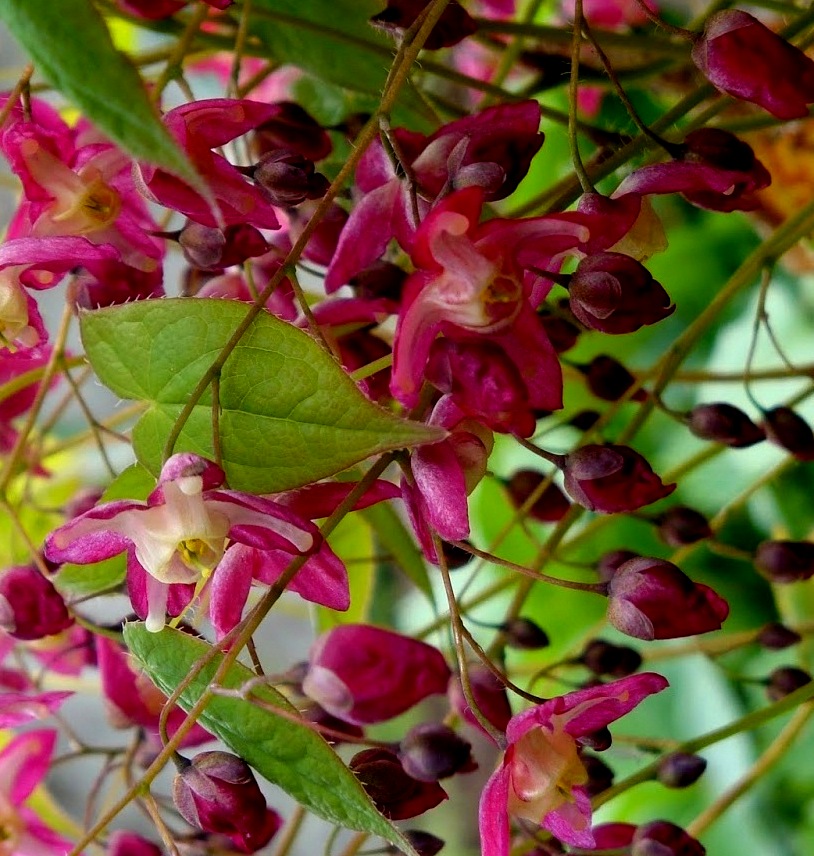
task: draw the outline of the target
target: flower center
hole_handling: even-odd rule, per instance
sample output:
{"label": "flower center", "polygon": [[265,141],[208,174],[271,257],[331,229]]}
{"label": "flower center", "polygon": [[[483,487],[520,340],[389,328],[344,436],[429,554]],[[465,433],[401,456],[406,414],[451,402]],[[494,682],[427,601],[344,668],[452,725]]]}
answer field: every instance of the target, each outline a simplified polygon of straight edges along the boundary
{"label": "flower center", "polygon": [[190,538],[180,541],[177,547],[177,551],[183,563],[189,568],[201,574],[204,580],[208,578],[214,568],[218,563],[223,553],[222,545],[216,548],[208,541],[201,538]]}
{"label": "flower center", "polygon": [[494,324],[511,320],[517,315],[521,305],[522,289],[520,284],[515,278],[500,274],[494,277],[484,290],[481,298],[485,314],[490,320]]}
{"label": "flower center", "polygon": [[4,347],[13,353],[20,344],[26,348],[36,344],[38,337],[37,331],[29,325],[29,317],[28,304],[24,291],[17,281],[16,272],[22,268],[14,267],[0,273],[0,348]]}
{"label": "flower center", "polygon": [[4,805],[0,801],[0,856],[12,856],[17,851],[17,847],[20,837],[24,830],[24,824],[23,820],[11,804],[7,803]]}
{"label": "flower center", "polygon": [[60,223],[70,221],[73,229],[74,234],[88,234],[107,227],[116,220],[121,208],[121,199],[119,194],[102,180],[97,174],[89,183],[85,184],[82,191],[76,195],[69,206],[53,216],[53,220]]}

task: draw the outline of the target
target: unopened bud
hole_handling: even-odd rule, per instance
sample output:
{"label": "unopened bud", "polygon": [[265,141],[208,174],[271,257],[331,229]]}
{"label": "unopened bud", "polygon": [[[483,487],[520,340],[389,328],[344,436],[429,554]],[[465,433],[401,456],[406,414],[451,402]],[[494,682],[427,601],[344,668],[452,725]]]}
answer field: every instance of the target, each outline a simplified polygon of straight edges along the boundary
{"label": "unopened bud", "polygon": [[[635,384],[636,378],[616,359],[607,355],[598,355],[589,364],[579,367],[585,377],[589,389],[598,398],[608,401],[618,401]],[[633,396],[633,400],[642,401],[646,396],[646,392],[640,389]]]}
{"label": "unopened bud", "polygon": [[657,518],[658,526],[658,534],[665,543],[674,548],[695,543],[710,537],[713,533],[705,516],[693,509],[686,506],[677,506],[668,510]]}
{"label": "unopened bud", "polygon": [[806,541],[793,541],[777,540],[764,542],[759,545],[755,557],[755,566],[759,573],[771,581],[777,583],[789,583],[807,580],[814,575],[814,543]]}
{"label": "unopened bud", "polygon": [[778,701],[810,682],[812,678],[808,672],[796,667],[780,667],[772,672],[769,676],[766,683],[766,694],[770,701]]}
{"label": "unopened bud", "polygon": [[704,856],[706,850],[698,841],[690,836],[684,829],[668,821],[654,821],[637,827],[632,840],[631,856]]}
{"label": "unopened bud", "polygon": [[252,174],[254,179],[268,194],[273,204],[286,207],[298,205],[308,199],[315,199],[323,196],[329,187],[329,183],[323,175],[315,172],[314,163],[303,156],[287,150],[279,150],[265,155],[253,170]]}
{"label": "unopened bud", "polygon": [[547,647],[550,643],[549,637],[539,625],[527,618],[517,617],[503,624],[500,628],[506,637],[506,644],[511,647],[524,650],[535,650]]}
{"label": "unopened bud", "polygon": [[[420,856],[435,856],[445,846],[445,842],[433,834],[420,830],[405,830],[404,835],[419,855]],[[402,851],[394,851],[399,853]]]}
{"label": "unopened bud", "polygon": [[468,771],[474,769],[474,762],[471,755],[471,744],[462,738],[450,727],[440,723],[425,723],[411,728],[399,745],[399,758],[406,773],[413,778],[423,782],[434,782],[451,776],[460,771]]}
{"label": "unopened bud", "polygon": [[35,566],[15,566],[0,573],[0,628],[15,638],[22,640],[34,640],[59,633],[72,625],[74,620],[69,613],[62,597],[50,581]]}
{"label": "unopened bud", "polygon": [[688,415],[688,426],[690,431],[699,438],[718,442],[734,448],[748,447],[765,439],[764,432],[741,410],[727,403],[713,403],[696,406]]}
{"label": "unopened bud", "polygon": [[680,752],[674,752],[663,757],[659,763],[657,773],[657,778],[660,783],[670,788],[684,788],[696,782],[706,769],[707,763],[705,759],[697,755]]}
{"label": "unopened bud", "polygon": [[606,582],[610,580],[618,568],[623,564],[631,559],[638,558],[640,554],[627,550],[616,550],[604,554],[597,565],[597,573],[601,580]]}
{"label": "unopened bud", "polygon": [[614,677],[621,678],[635,673],[642,663],[641,655],[633,649],[625,646],[619,646],[598,639],[589,641],[582,654],[580,660],[591,672],[598,676],[608,675]]}
{"label": "unopened bud", "polygon": [[[571,504],[560,488],[550,480],[541,493],[528,510],[529,516],[542,522],[558,522],[570,508]],[[534,470],[523,469],[514,473],[507,483],[507,487],[514,504],[518,508],[524,505],[531,495],[536,492],[542,483],[548,478],[544,475]]]}
{"label": "unopened bud", "polygon": [[602,759],[590,754],[583,754],[582,760],[588,775],[588,780],[585,784],[584,787],[589,796],[595,796],[604,791],[613,784],[614,776],[614,772]]}
{"label": "unopened bud", "polygon": [[764,423],[767,439],[791,453],[796,459],[805,461],[814,460],[814,433],[806,421],[789,407],[779,407],[764,413]]}
{"label": "unopened bud", "polygon": [[756,638],[757,643],[763,647],[770,650],[781,650],[792,646],[800,642],[802,638],[800,634],[780,623],[771,623],[763,627]]}

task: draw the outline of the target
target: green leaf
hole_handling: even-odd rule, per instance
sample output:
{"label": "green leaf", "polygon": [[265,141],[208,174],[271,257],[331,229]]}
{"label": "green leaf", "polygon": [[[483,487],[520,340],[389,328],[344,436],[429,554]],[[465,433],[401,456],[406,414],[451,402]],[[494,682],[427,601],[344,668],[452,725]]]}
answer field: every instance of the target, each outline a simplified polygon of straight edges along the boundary
{"label": "green leaf", "polygon": [[0,0],[0,17],[30,56],[39,72],[105,134],[133,156],[163,167],[201,190],[202,181],[163,124],[149,99],[141,77],[127,57],[116,49],[102,17],[89,0]]}
{"label": "green leaf", "polygon": [[[92,596],[115,588],[124,582],[126,575],[126,554],[121,554],[97,563],[81,565],[69,563],[62,566],[54,581],[56,586],[63,595],[84,598]],[[155,480],[148,471],[138,464],[134,464],[119,474],[104,492],[99,501],[106,502],[123,499],[145,500],[155,486]]]}
{"label": "green leaf", "polygon": [[[250,30],[261,42],[272,58],[302,68],[332,85],[380,98],[395,52],[395,45],[369,24],[369,19],[382,9],[378,0],[310,0],[306,4],[299,0],[253,0]],[[430,130],[435,124],[434,116],[409,81],[401,92],[393,118],[396,124],[408,125],[416,130]]]}
{"label": "green leaf", "polygon": [[379,503],[359,512],[375,531],[377,540],[384,552],[389,554],[393,563],[402,570],[417,587],[430,601],[434,602],[431,584],[423,557],[413,537],[408,531],[395,511],[389,504]]}
{"label": "green leaf", "polygon": [[[298,713],[285,698],[268,685],[253,690],[253,696],[264,704],[264,709],[244,699],[213,696],[198,721],[268,780],[279,786],[302,805],[329,822],[382,837],[414,856],[415,852],[399,831],[379,813],[355,777],[322,737],[297,719]],[[170,695],[190,673],[193,666],[211,647],[205,642],[168,627],[156,634],[147,631],[142,622],[125,625],[124,635],[127,646],[159,689]],[[221,660],[219,655],[191,683],[178,700],[184,710],[189,711],[211,683]],[[222,685],[230,689],[239,689],[256,676],[244,666],[235,663],[228,671]],[[274,712],[275,707],[295,718],[284,717]]]}
{"label": "green leaf", "polygon": [[[335,474],[374,454],[441,439],[439,430],[400,418],[367,400],[335,360],[305,332],[266,313],[261,314],[226,361],[219,379],[221,455],[231,488],[258,493],[272,493],[300,486]],[[134,446],[140,462],[155,475],[159,472],[165,439],[192,392],[249,310],[246,304],[231,301],[183,298],[146,301],[84,313],[81,318],[82,337],[88,358],[100,379],[120,397],[147,401],[150,406],[134,430]],[[211,389],[195,408],[176,445],[176,451],[190,451],[213,459]]]}

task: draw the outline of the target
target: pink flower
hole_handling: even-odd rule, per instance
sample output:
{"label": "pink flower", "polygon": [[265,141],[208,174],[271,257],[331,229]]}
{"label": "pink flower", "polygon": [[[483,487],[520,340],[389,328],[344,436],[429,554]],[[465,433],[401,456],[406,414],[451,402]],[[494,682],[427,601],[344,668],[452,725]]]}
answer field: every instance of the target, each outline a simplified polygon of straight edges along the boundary
{"label": "pink flower", "polygon": [[718,630],[729,613],[728,603],[708,586],[695,583],[676,566],[664,560],[645,557],[636,557],[621,564],[610,578],[608,589],[609,602],[608,619],[620,631],[634,637],[647,640],[675,638]]}
{"label": "pink flower", "polygon": [[808,115],[808,104],[814,103],[814,62],[804,53],[770,30],[752,15],[740,10],[723,10],[707,19],[703,33],[693,47],[692,58],[698,68],[716,88],[737,98],[759,105],[777,118],[785,120],[802,118]]}
{"label": "pink flower", "polygon": [[316,550],[320,542],[317,528],[273,501],[241,492],[218,489],[225,479],[225,474],[217,465],[189,452],[171,456],[162,469],[157,486],[145,502],[122,500],[104,504],[82,514],[49,535],[44,548],[49,559],[58,562],[92,563],[128,551],[128,589],[136,612],[146,619],[148,629],[157,633],[164,625],[166,612],[176,615],[183,611],[220,563],[229,542],[236,542],[264,550],[283,550],[292,554],[307,554]]}
{"label": "pink flower", "polygon": [[24,803],[47,774],[57,737],[57,732],[52,730],[36,730],[27,732],[12,739],[0,753],[0,821],[3,833],[3,852],[20,856],[25,853],[34,856],[62,856],[71,850],[72,844],[45,825]]}
{"label": "pink flower", "polygon": [[595,846],[591,828],[591,806],[586,788],[588,773],[579,755],[579,739],[606,726],[630,711],[648,696],[666,688],[669,684],[662,676],[652,673],[643,673],[555,698],[513,717],[509,722],[506,733],[508,744],[502,764],[485,785],[480,804],[480,828],[483,856],[508,856],[510,849],[509,819],[513,817],[540,825],[566,844],[589,849]]}
{"label": "pink flower", "polygon": [[206,199],[176,177],[154,166],[142,162],[139,166],[144,192],[154,201],[183,213],[192,220],[211,227],[249,223],[259,228],[279,229],[279,221],[267,195],[261,188],[249,182],[242,172],[214,150],[256,128],[277,115],[276,106],[249,100],[223,99],[209,99],[189,103],[169,111],[163,118],[166,126],[189,156],[198,173],[206,182],[218,205],[221,223]]}
{"label": "pink flower", "polygon": [[392,719],[430,695],[445,693],[451,673],[442,654],[435,648],[421,641],[373,626],[348,624],[337,627],[323,634],[314,644],[310,653],[308,670],[303,682],[303,691],[331,714],[350,723],[363,725]]}
{"label": "pink flower", "polygon": [[[36,719],[45,718],[55,711],[73,693],[69,691],[54,691],[38,693],[30,693],[15,691],[2,691],[0,695],[0,728],[13,728]],[[0,815],[0,822],[2,822],[2,815]]]}
{"label": "pink flower", "polygon": [[529,404],[532,408],[552,410],[562,407],[562,383],[559,362],[535,310],[551,285],[523,272],[527,268],[547,270],[557,265],[563,253],[575,251],[588,234],[577,213],[515,221],[495,219],[479,226],[478,221],[485,196],[479,187],[471,187],[447,196],[424,220],[416,233],[411,256],[417,270],[407,281],[394,344],[391,392],[406,406],[414,406],[434,339],[440,331],[450,338],[484,335],[503,349],[520,370],[529,392]]}

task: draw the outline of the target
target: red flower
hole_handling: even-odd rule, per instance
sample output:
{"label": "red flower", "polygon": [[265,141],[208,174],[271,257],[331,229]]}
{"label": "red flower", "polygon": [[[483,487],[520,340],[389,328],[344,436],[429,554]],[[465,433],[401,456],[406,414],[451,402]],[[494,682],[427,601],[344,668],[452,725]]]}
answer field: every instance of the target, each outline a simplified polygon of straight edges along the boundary
{"label": "red flower", "polygon": [[807,105],[814,102],[814,62],[801,51],[770,30],[750,14],[739,10],[726,10],[714,14],[707,20],[703,34],[693,47],[692,58],[695,64],[716,88],[737,98],[759,105],[779,119],[788,120],[806,117],[808,113]]}
{"label": "red flower", "polygon": [[642,456],[629,447],[617,445],[592,445],[585,446],[566,456],[562,465],[565,489],[574,500],[590,510],[606,513],[626,512],[635,510],[667,496],[675,490],[675,484],[665,485]]}
{"label": "red flower", "polygon": [[634,637],[647,640],[676,638],[718,630],[729,613],[728,603],[709,587],[695,583],[676,566],[667,561],[645,557],[637,557],[622,564],[611,577],[608,587],[609,604],[608,619],[620,631]]}

